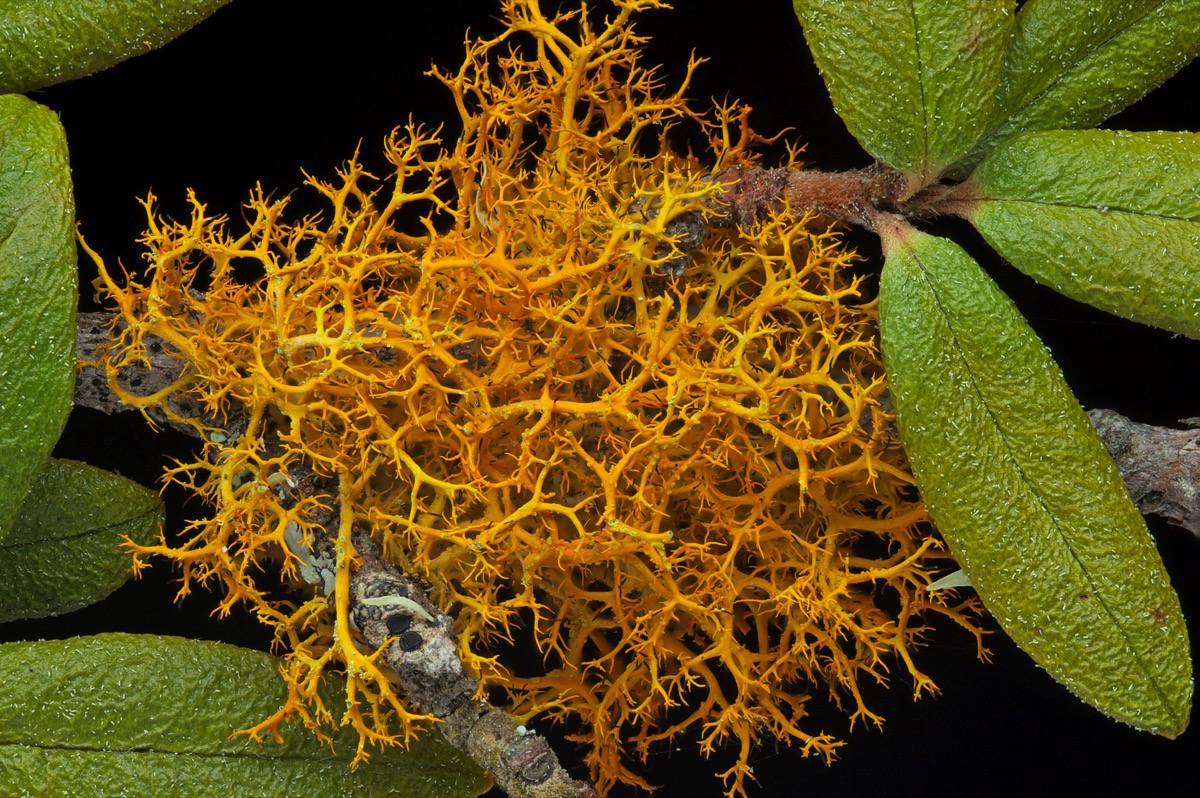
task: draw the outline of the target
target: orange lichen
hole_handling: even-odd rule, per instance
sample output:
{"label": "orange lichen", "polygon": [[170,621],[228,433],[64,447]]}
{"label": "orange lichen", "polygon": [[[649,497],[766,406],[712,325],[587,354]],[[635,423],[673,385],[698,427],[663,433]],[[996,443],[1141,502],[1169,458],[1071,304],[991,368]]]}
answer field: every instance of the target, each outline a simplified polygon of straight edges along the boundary
{"label": "orange lichen", "polygon": [[[587,762],[601,792],[620,781],[646,786],[627,760],[690,730],[706,754],[732,740],[740,755],[723,777],[729,794],[742,794],[755,741],[774,738],[829,757],[838,741],[805,725],[806,703],[819,686],[854,719],[880,721],[863,703],[861,681],[883,681],[896,657],[921,693],[934,687],[911,658],[929,613],[948,616],[979,636],[971,605],[952,606],[924,589],[948,555],[933,537],[893,430],[876,340],[876,305],[863,300],[852,254],[826,222],[784,208],[751,229],[717,227],[721,189],[710,170],[754,162],[744,112],[725,108],[704,119],[685,105],[686,82],[670,94],[640,62],[630,14],[663,5],[655,0],[622,0],[599,27],[583,13],[544,17],[535,0],[504,0],[507,28],[493,40],[468,40],[466,62],[455,74],[438,73],[456,101],[463,130],[446,150],[438,133],[410,124],[385,143],[394,175],[383,185],[352,160],[332,182],[309,178],[331,209],[294,223],[283,222],[286,201],[252,196],[247,230],[234,236],[193,197],[189,223],[159,221],[148,200],[150,281],[119,284],[102,269],[102,288],[129,324],[113,369],[141,355],[146,333],[158,335],[191,364],[174,392],[188,394],[214,415],[244,409],[246,431],[233,439],[209,428],[203,458],[168,472],[209,500],[215,514],[190,525],[185,543],[137,549],[174,559],[185,583],[219,580],[226,589],[221,611],[247,601],[285,643],[296,708],[313,723],[328,719],[314,688],[324,669],[343,666],[350,675],[351,721],[366,741],[393,741],[420,723],[390,686],[382,664],[358,649],[346,621],[351,526],[369,529],[389,559],[427,581],[442,606],[462,602],[457,631],[463,660],[487,687],[506,687],[518,716],[576,717],[589,725]],[[286,509],[270,486],[302,465],[340,488],[335,589],[297,604],[281,598],[273,570],[293,579],[302,564],[286,540],[290,524],[311,536],[316,497]],[[711,140],[711,163],[673,153],[667,139],[683,123]],[[541,652],[542,671],[518,673],[505,652],[518,632]],[[689,254],[669,225],[686,215],[709,220],[707,238]],[[165,407],[165,393],[139,403]]]}

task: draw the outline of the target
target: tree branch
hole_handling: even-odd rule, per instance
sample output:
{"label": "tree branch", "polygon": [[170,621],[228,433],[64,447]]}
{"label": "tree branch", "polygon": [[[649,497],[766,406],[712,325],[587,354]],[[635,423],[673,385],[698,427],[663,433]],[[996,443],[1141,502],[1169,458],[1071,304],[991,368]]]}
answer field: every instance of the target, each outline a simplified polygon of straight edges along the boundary
{"label": "tree branch", "polygon": [[1171,524],[1182,526],[1200,537],[1200,418],[1183,419],[1190,429],[1177,430],[1138,423],[1111,410],[1097,409],[1087,413],[1117,465],[1131,495],[1141,512],[1165,516]]}

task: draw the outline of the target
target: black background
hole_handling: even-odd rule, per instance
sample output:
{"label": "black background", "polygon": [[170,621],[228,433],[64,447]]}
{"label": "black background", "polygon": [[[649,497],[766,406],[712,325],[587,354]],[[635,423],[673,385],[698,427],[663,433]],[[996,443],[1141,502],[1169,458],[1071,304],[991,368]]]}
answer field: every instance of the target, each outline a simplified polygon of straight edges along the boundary
{"label": "black background", "polygon": [[[447,92],[423,73],[432,62],[453,69],[461,59],[465,30],[496,32],[496,4],[488,0],[412,2],[238,0],[167,47],[97,75],[32,95],[59,113],[69,137],[81,228],[92,246],[108,258],[140,263],[135,240],[146,220],[135,199],[153,188],[168,215],[186,216],[185,187],[192,187],[211,209],[235,215],[254,183],[285,193],[301,183],[300,168],[327,176],[362,143],[363,162],[383,173],[380,143],[388,131],[412,114],[419,122],[455,122]],[[911,701],[911,684],[899,674],[889,690],[868,688],[872,707],[888,717],[884,729],[854,728],[835,712],[820,713],[827,729],[848,740],[832,768],[768,744],[752,758],[762,795],[888,793],[901,795],[1162,792],[1200,777],[1198,731],[1171,742],[1119,725],[1072,698],[999,634],[991,636],[992,665],[975,661],[972,641],[945,627],[917,659],[943,690],[940,698]],[[834,114],[787,0],[679,0],[680,9],[646,15],[640,29],[655,36],[648,56],[678,77],[691,49],[708,58],[691,95],[699,102],[735,96],[753,106],[755,127],[764,133],[791,127],[788,138],[806,144],[809,163],[822,169],[853,168],[870,162]],[[1127,323],[1056,296],[1001,263],[968,227],[943,222],[935,228],[964,242],[1013,298],[1058,359],[1084,407],[1110,407],[1147,423],[1168,424],[1200,413],[1193,375],[1200,361],[1200,344]],[[270,635],[245,616],[218,621],[207,616],[214,603],[202,592],[174,606],[170,570],[161,565],[102,604],[56,619],[8,624],[0,630],[3,639],[29,639],[121,630],[172,633],[266,647]],[[135,414],[109,418],[76,409],[56,454],[112,468],[149,486],[161,475],[165,453],[186,454],[189,443],[173,433],[151,434]],[[1194,65],[1105,126],[1136,130],[1200,130],[1200,69]],[[703,762],[687,740],[652,757],[643,770],[665,798],[719,795],[712,773],[727,766],[725,757]],[[1200,543],[1185,531],[1151,518],[1151,525],[1190,620],[1200,619]],[[169,526],[206,511],[200,504],[168,490]],[[93,309],[88,263],[81,262],[84,309]],[[866,235],[853,240],[878,263],[878,246]]]}

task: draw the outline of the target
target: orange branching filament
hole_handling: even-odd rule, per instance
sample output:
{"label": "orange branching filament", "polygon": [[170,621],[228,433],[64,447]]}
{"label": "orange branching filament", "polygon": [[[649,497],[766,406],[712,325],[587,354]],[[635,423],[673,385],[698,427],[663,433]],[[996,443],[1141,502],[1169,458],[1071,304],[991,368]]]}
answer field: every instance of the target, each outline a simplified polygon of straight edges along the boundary
{"label": "orange branching filament", "polygon": [[[900,665],[919,694],[934,687],[911,657],[931,613],[947,616],[979,636],[972,606],[950,604],[924,588],[948,556],[933,537],[893,432],[876,338],[876,312],[847,268],[855,259],[828,223],[784,209],[750,230],[708,225],[707,238],[688,257],[669,224],[689,213],[714,220],[721,186],[704,178],[714,167],[753,163],[744,112],[725,108],[701,118],[685,105],[686,83],[670,94],[640,62],[631,13],[663,5],[655,0],[616,1],[601,25],[581,13],[545,18],[535,0],[503,0],[507,28],[495,39],[468,42],[463,68],[438,75],[455,97],[463,130],[447,147],[438,133],[410,124],[385,143],[394,174],[381,183],[352,160],[332,182],[307,181],[329,204],[325,213],[286,224],[285,202],[255,194],[247,206],[248,230],[234,234],[195,199],[189,223],[159,221],[148,201],[150,283],[102,277],[102,288],[128,321],[122,358],[138,358],[146,332],[160,336],[191,364],[175,388],[217,415],[242,407],[249,425],[235,440],[209,428],[204,458],[168,472],[212,504],[213,517],[191,523],[184,543],[140,549],[178,562],[185,583],[219,581],[227,593],[221,611],[247,601],[286,645],[294,709],[310,722],[353,722],[366,742],[402,741],[422,721],[390,687],[383,666],[338,630],[338,590],[290,602],[278,590],[279,573],[293,581],[303,564],[287,544],[289,526],[309,532],[313,506],[282,507],[272,486],[302,464],[341,486],[342,513],[372,534],[392,561],[428,581],[437,600],[464,604],[457,631],[463,659],[488,687],[505,687],[519,717],[581,718],[591,774],[602,792],[619,781],[646,786],[630,762],[683,733],[697,734],[705,754],[732,743],[738,762],[722,775],[729,795],[742,794],[755,741],[779,739],[828,758],[839,741],[806,722],[806,702],[821,692],[859,719],[876,722],[859,689]],[[330,720],[314,689],[323,671],[348,670],[352,694],[348,717]],[[671,152],[667,135],[683,124],[711,140],[710,164]],[[541,672],[516,672],[506,653],[518,630],[541,654]],[[263,275],[246,281],[247,263]]]}

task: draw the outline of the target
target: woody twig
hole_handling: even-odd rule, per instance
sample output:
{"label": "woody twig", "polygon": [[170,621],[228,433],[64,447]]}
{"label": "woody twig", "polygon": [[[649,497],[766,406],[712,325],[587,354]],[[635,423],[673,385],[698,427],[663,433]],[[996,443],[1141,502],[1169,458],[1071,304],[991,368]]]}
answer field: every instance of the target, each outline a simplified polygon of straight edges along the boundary
{"label": "woody twig", "polygon": [[1200,418],[1182,419],[1187,429],[1172,429],[1139,423],[1111,410],[1098,409],[1089,411],[1089,417],[1119,468],[1131,496],[1142,513],[1164,516],[1172,524],[1184,527],[1194,534],[1200,535]]}

